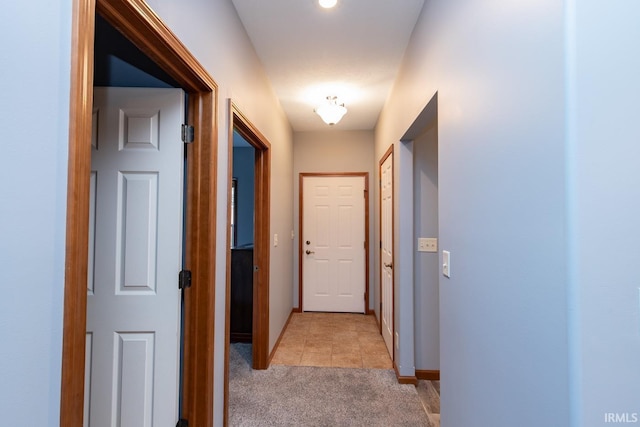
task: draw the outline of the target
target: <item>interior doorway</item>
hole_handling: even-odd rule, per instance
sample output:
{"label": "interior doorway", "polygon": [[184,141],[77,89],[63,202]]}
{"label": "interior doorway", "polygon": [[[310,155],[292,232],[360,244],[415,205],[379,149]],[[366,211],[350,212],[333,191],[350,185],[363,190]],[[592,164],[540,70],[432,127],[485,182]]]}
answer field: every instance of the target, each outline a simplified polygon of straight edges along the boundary
{"label": "interior doorway", "polygon": [[213,333],[215,230],[216,185],[215,181],[216,159],[216,84],[204,69],[153,11],[142,0],[73,0],[73,11],[69,154],[63,344],[60,425],[83,425],[84,393],[89,224],[94,47],[95,21],[97,12],[148,56],[189,94],[187,121],[195,127],[194,142],[188,149],[189,191],[186,195],[187,203],[185,263],[192,273],[192,280],[199,285],[189,289],[185,296],[186,315],[184,320],[185,334],[182,416],[194,425],[213,425]]}
{"label": "interior doorway", "polygon": [[[394,306],[396,314],[394,319],[398,325],[396,329],[400,337],[396,345],[396,359],[401,359],[397,366],[415,366],[415,376],[410,379],[435,380],[440,379],[440,328],[439,291],[442,261],[439,251],[439,208],[438,204],[439,184],[438,179],[439,171],[438,96],[436,92],[413,121],[402,137],[394,153],[398,170],[395,175],[398,179],[397,187],[397,215],[410,226],[397,229],[396,260],[403,266],[396,270],[396,299]],[[411,369],[399,370],[398,379],[411,377]],[[417,337],[410,348],[406,346],[406,339]]]}
{"label": "interior doorway", "polygon": [[[235,132],[253,148],[254,159],[253,168],[253,242],[251,250],[251,287],[252,296],[251,333],[253,369],[267,369],[269,365],[269,276],[270,254],[270,172],[271,158],[270,143],[231,100],[229,100],[230,121],[229,125],[228,192],[227,197],[228,201],[227,242],[233,242],[232,231],[232,221],[239,216],[232,212],[234,191],[233,166],[233,141]],[[226,300],[225,375],[224,419],[226,424],[228,419],[229,349],[231,338],[231,293],[232,251],[230,243],[227,248]],[[239,186],[236,190],[241,191]]]}
{"label": "interior doorway", "polygon": [[232,180],[230,203],[231,212],[229,217],[230,225],[231,275],[230,284],[230,343],[236,342],[251,343],[253,338],[253,288],[255,229],[254,225],[255,211],[255,173],[256,149],[248,142],[234,129],[233,133],[231,170]]}

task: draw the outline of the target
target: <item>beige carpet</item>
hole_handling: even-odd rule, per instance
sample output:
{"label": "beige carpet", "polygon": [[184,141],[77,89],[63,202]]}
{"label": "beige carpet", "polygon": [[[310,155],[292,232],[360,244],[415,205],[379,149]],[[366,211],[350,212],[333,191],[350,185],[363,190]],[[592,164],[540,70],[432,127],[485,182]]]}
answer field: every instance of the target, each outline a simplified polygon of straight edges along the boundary
{"label": "beige carpet", "polygon": [[251,344],[233,344],[230,349],[229,426],[352,426],[357,427],[420,426],[433,427],[419,399],[415,386],[398,384],[393,370],[382,369],[307,367],[272,365],[268,370],[255,371],[250,368]]}

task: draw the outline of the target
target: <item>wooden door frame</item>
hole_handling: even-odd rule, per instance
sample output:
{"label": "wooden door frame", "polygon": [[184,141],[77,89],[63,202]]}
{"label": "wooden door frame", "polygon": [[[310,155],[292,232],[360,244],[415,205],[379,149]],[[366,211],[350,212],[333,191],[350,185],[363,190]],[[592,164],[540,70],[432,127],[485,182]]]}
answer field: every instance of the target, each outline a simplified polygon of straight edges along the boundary
{"label": "wooden door frame", "polygon": [[369,255],[369,246],[369,172],[338,172],[334,173],[299,173],[299,212],[298,267],[298,274],[299,293],[298,310],[304,312],[303,301],[303,230],[303,179],[306,177],[363,177],[364,181],[365,203],[364,201],[365,229],[365,300],[364,314],[370,314],[369,303],[369,268],[370,264]]}
{"label": "wooden door frame", "polygon": [[[253,273],[252,355],[253,361],[253,369],[267,369],[269,365],[269,310],[270,246],[270,219],[271,145],[264,135],[251,123],[236,104],[228,100],[230,114],[229,121],[227,220],[227,242],[230,242],[231,193],[233,166],[233,135],[234,129],[255,149],[254,200],[254,265],[259,269]],[[224,425],[228,425],[229,375],[230,322],[231,260],[231,248],[227,243],[226,254],[226,273],[225,332],[225,374],[224,397]]]}
{"label": "wooden door frame", "polygon": [[83,426],[84,392],[89,202],[89,182],[91,159],[91,144],[95,18],[96,11],[170,75],[189,95],[189,121],[195,128],[195,141],[187,149],[188,156],[186,234],[186,267],[192,271],[193,286],[185,291],[185,337],[182,400],[182,417],[189,420],[191,425],[213,426],[214,309],[217,142],[217,85],[204,68],[143,0],[73,0],[71,62],[71,75],[66,237],[65,279],[60,426]]}
{"label": "wooden door frame", "polygon": [[[379,184],[379,202],[378,206],[380,219],[379,224],[380,245],[378,262],[379,266],[379,271],[380,319],[379,325],[381,336],[382,334],[382,294],[382,273],[383,269],[382,264],[382,184],[382,166],[387,159],[393,155],[394,149],[393,143],[387,150],[379,162],[378,170]],[[392,268],[392,279],[393,283],[391,307],[392,307],[392,315],[393,327],[395,330],[395,270]],[[392,205],[391,217],[392,227],[391,245],[394,249],[395,234],[394,221],[395,210]],[[395,195],[394,186],[394,167],[393,160],[392,158],[391,175],[392,201]],[[392,351],[391,358],[395,365],[395,335],[392,329],[391,339],[392,337]],[[395,250],[392,251],[392,265],[395,265],[394,260],[394,256]]]}

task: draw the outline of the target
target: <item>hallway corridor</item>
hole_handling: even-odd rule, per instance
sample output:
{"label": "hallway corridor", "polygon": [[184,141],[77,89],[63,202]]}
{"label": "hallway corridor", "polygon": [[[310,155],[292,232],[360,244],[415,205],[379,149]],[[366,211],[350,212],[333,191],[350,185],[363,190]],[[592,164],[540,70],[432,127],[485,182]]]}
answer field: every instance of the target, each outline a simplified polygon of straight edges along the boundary
{"label": "hallway corridor", "polygon": [[258,426],[323,425],[376,426],[394,426],[398,425],[436,427],[440,426],[440,410],[439,381],[419,381],[417,387],[398,383],[393,370],[393,365],[381,336],[374,316],[337,313],[293,313],[268,369],[263,371],[251,370],[251,344],[232,344],[230,356],[230,398],[229,402],[230,426],[254,425]]}

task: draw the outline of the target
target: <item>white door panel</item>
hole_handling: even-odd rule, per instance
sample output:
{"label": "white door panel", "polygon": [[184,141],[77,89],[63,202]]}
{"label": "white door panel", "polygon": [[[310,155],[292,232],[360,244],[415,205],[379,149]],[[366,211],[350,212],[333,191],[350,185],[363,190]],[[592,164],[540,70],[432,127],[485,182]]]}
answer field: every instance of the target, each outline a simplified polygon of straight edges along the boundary
{"label": "white door panel", "polygon": [[88,373],[85,410],[89,426],[174,427],[178,418],[180,293],[176,282],[181,267],[182,227],[183,144],[180,135],[184,112],[184,93],[178,89],[94,88],[94,132],[92,158],[92,202],[89,264],[93,269],[87,300],[87,335],[89,339],[86,366]]}
{"label": "white door panel", "polygon": [[381,279],[381,319],[382,335],[387,346],[390,355],[393,360],[393,300],[394,285],[393,264],[393,154],[391,153],[384,161],[380,167],[380,171],[381,235],[381,246],[380,257]]}
{"label": "white door panel", "polygon": [[352,312],[364,313],[365,273],[365,210],[364,177],[345,176],[335,177],[312,177],[304,176],[303,181],[303,262],[301,267],[303,271],[303,311]]}

